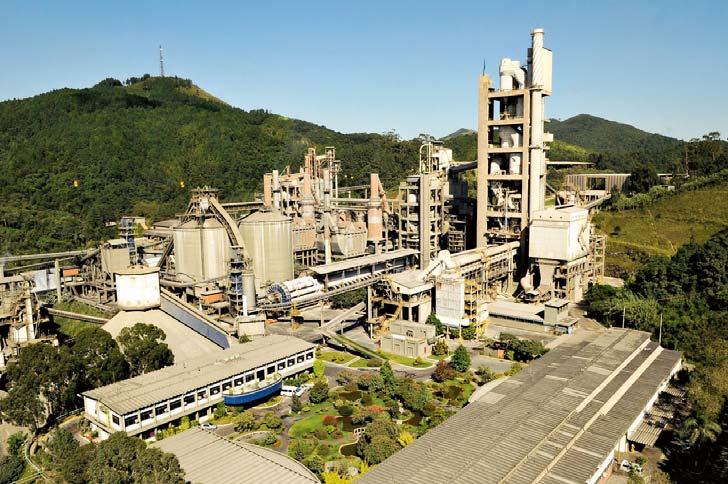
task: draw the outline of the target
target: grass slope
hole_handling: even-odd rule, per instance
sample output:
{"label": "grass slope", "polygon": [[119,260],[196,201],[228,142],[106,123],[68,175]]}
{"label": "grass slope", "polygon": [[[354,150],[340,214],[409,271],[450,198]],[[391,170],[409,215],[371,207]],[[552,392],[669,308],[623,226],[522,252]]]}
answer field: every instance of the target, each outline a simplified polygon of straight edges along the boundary
{"label": "grass slope", "polygon": [[728,227],[728,182],[719,184],[692,191],[685,192],[656,202],[643,208],[623,211],[603,211],[594,216],[594,223],[600,231],[608,235],[606,269],[608,275],[624,276],[632,272],[641,261],[652,255],[660,255],[671,256],[683,244],[690,241],[703,242],[719,231]]}

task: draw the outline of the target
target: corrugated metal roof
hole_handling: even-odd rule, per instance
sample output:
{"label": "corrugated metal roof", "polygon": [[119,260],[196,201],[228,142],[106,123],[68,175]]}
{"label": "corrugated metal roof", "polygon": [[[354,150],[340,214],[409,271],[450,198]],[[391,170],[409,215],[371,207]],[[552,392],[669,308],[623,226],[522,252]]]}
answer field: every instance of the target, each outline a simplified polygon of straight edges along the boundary
{"label": "corrugated metal roof", "polygon": [[[649,341],[649,333],[614,329],[579,334],[548,353],[515,376],[497,386],[498,399],[479,398],[442,424],[362,477],[362,482],[407,483],[527,482],[584,481],[592,477],[630,425],[639,415],[680,358],[679,353],[663,351]],[[620,389],[625,394],[615,403],[609,399]],[[589,367],[600,368],[599,372],[589,371]]]}
{"label": "corrugated metal roof", "polygon": [[230,441],[211,432],[194,428],[158,442],[151,445],[162,451],[176,455],[184,472],[187,481],[202,484],[246,484],[275,483],[307,484],[320,482],[316,476],[304,466],[296,461],[282,454],[266,448],[244,443]]}
{"label": "corrugated metal roof", "polygon": [[85,392],[83,395],[101,402],[115,412],[121,415],[152,406],[157,403],[195,390],[210,384],[256,368],[265,366],[270,363],[297,353],[315,348],[315,345],[294,337],[279,335],[256,337],[252,342],[241,345],[234,345],[229,349],[203,356],[198,358]]}

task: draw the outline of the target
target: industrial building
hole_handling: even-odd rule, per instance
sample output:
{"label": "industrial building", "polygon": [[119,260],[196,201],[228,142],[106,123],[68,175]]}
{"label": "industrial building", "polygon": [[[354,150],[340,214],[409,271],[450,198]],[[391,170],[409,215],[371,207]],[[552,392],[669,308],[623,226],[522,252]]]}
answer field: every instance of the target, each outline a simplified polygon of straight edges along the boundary
{"label": "industrial building", "polygon": [[[427,141],[420,147],[417,170],[388,195],[376,172],[370,175],[368,184],[353,186],[339,184],[347,162],[338,158],[335,147],[325,147],[321,155],[311,146],[298,169],[273,170],[262,177],[262,192],[255,200],[223,202],[216,188],[193,188],[187,209],[175,219],[156,222],[149,227],[138,216],[123,217],[118,224],[119,237],[102,244],[98,249],[74,252],[71,266],[57,266],[66,254],[41,254],[18,258],[0,258],[0,263],[30,259],[56,261],[55,286],[65,294],[111,311],[160,311],[224,349],[239,335],[262,335],[269,331],[264,322],[288,324],[296,313],[326,306],[338,295],[366,288],[366,327],[376,342],[391,333],[391,323],[402,320],[422,324],[433,311],[455,336],[471,325],[482,334],[492,314],[504,318],[502,301],[543,305],[552,300],[579,301],[589,286],[603,277],[605,238],[594,232],[589,211],[609,197],[608,189],[592,197],[553,194],[556,206],[546,207],[549,134],[546,130],[545,101],[552,93],[552,52],[544,46],[544,30],[534,29],[524,63],[505,57],[500,63],[496,81],[484,73],[479,79],[477,160],[454,161],[452,151],[439,141]],[[469,193],[466,173],[476,170],[477,188],[474,199]],[[337,337],[320,329],[310,332],[310,338]],[[616,175],[604,183],[624,183]],[[538,329],[559,329],[549,322]],[[574,178],[578,193],[584,183]],[[146,300],[139,294],[152,294],[154,300]]]}
{"label": "industrial building", "polygon": [[153,444],[158,449],[176,456],[185,475],[186,481],[201,484],[249,484],[272,483],[301,484],[320,483],[319,478],[302,464],[276,451],[263,447],[236,441],[234,442],[218,436],[211,432],[196,428],[181,433]]}
{"label": "industrial building", "polygon": [[513,377],[496,380],[480,388],[471,398],[471,403],[449,419],[379,465],[360,479],[362,483],[427,483],[440,482],[463,483],[595,483],[610,475],[616,453],[628,451],[631,445],[644,445],[646,435],[653,444],[659,429],[652,425],[653,415],[665,412],[655,406],[659,396],[672,391],[671,380],[681,367],[681,353],[664,349],[651,341],[648,333],[630,330],[611,329],[583,333],[572,337]]}
{"label": "industrial building", "polygon": [[224,351],[214,353],[92,390],[83,393],[84,415],[102,439],[114,432],[123,431],[130,435],[140,435],[146,439],[154,437],[158,428],[177,423],[184,416],[205,421],[215,405],[222,402],[233,405],[247,403],[267,397],[280,390],[283,378],[308,370],[313,366],[315,345],[293,337],[272,335],[258,338],[247,344],[236,345]]}

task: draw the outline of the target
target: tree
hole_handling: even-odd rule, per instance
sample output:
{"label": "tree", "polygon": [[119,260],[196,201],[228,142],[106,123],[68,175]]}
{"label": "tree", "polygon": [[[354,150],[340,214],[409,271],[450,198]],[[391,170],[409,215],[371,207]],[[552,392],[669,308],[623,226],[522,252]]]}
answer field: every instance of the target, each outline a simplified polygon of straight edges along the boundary
{"label": "tree", "polygon": [[94,388],[112,383],[128,377],[129,373],[129,365],[120,350],[116,342],[108,332],[98,327],[92,327],[81,330],[74,338],[73,344],[70,349],[72,355],[77,358],[84,369],[85,383],[85,388]]}
{"label": "tree", "polygon": [[684,423],[681,430],[682,435],[691,446],[701,447],[704,443],[711,443],[716,441],[721,431],[721,426],[716,422],[712,420],[701,411],[690,416]]}
{"label": "tree", "polygon": [[294,394],[291,398],[291,411],[294,413],[298,413],[302,410],[303,406],[299,396]]}
{"label": "tree", "polygon": [[463,339],[468,340],[472,340],[476,338],[477,334],[476,328],[474,326],[470,325],[471,326],[463,327],[461,330],[461,335]]}
{"label": "tree", "polygon": [[304,461],[304,465],[306,465],[306,467],[317,475],[321,476],[324,471],[325,467],[325,461],[321,457],[316,454],[314,454]]}
{"label": "tree", "polygon": [[130,437],[122,432],[115,432],[108,439],[99,444],[89,465],[87,474],[89,482],[101,484],[110,482],[122,484],[144,482],[161,482],[173,484],[181,484],[185,482],[183,472],[176,457],[171,454],[166,454],[155,448],[147,448],[143,441],[135,437]]}
{"label": "tree", "polygon": [[174,356],[167,344],[162,342],[167,338],[164,331],[152,324],[138,323],[131,327],[122,329],[117,339],[129,364],[132,375],[138,375],[159,369],[174,363]]}
{"label": "tree", "polygon": [[257,428],[258,426],[256,419],[252,412],[247,410],[236,416],[235,430],[239,432],[245,432],[253,430]]}
{"label": "tree", "polygon": [[81,448],[79,444],[70,432],[62,428],[57,428],[52,433],[45,447],[45,451],[52,469],[60,474],[64,481],[69,483],[84,482],[86,479],[86,470],[89,463],[90,452],[91,448],[85,449]]}
{"label": "tree", "polygon": [[496,377],[495,373],[490,367],[484,366],[480,366],[476,372],[480,379],[481,384],[485,384],[495,379]]}
{"label": "tree", "polygon": [[307,456],[307,451],[306,444],[302,441],[297,439],[289,443],[288,449],[288,455],[292,458],[300,462],[304,461]]}
{"label": "tree", "polygon": [[371,464],[378,464],[401,448],[396,439],[399,437],[399,427],[387,416],[381,413],[372,422],[367,425],[363,434],[357,443],[357,454]]}
{"label": "tree", "polygon": [[238,342],[239,343],[243,344],[251,342],[253,340],[246,334],[244,333],[239,337]]}
{"label": "tree", "polygon": [[377,435],[364,447],[363,456],[369,464],[376,464],[380,463],[398,451],[402,447],[393,439],[383,435]]}
{"label": "tree", "polygon": [[432,375],[432,379],[437,382],[443,382],[447,380],[451,379],[455,377],[455,371],[450,364],[444,360],[440,360],[436,365],[435,369]]}
{"label": "tree", "polygon": [[395,395],[402,403],[404,407],[414,411],[421,411],[425,405],[430,401],[430,393],[426,385],[411,378],[404,378],[402,379],[398,379],[395,385],[394,390]]}
{"label": "tree", "polygon": [[405,430],[400,433],[397,440],[402,447],[406,447],[413,442],[414,442],[415,438],[414,437],[410,432]]}
{"label": "tree", "polygon": [[59,351],[55,347],[44,344],[31,344],[21,351],[17,362],[9,364],[6,372],[8,383],[8,395],[0,401],[0,413],[7,419],[19,425],[28,426],[33,430],[46,423],[48,418],[76,407],[76,394],[83,390],[81,383],[83,369],[75,358],[67,351]]}
{"label": "tree", "polygon": [[281,418],[273,412],[267,412],[264,416],[262,420],[262,424],[264,424],[267,428],[272,430],[276,430],[280,429],[283,425]]}
{"label": "tree", "polygon": [[390,389],[393,387],[395,380],[395,376],[391,366],[388,361],[384,361],[380,367],[380,374],[382,378],[385,388]]}
{"label": "tree", "polygon": [[323,381],[317,381],[311,389],[309,398],[311,402],[315,404],[320,403],[328,399],[329,387],[327,382]]}
{"label": "tree", "polygon": [[426,324],[429,324],[435,326],[437,336],[438,335],[440,335],[444,333],[444,326],[435,313],[430,313],[426,320]]}
{"label": "tree", "polygon": [[338,413],[343,417],[347,417],[352,415],[354,413],[354,409],[352,406],[348,405],[341,405],[337,407],[337,409]]}
{"label": "tree", "polygon": [[646,193],[655,185],[659,184],[659,179],[655,167],[650,163],[637,166],[632,172],[629,179],[629,185],[632,191],[638,193]]}
{"label": "tree", "polygon": [[27,439],[27,435],[22,432],[17,432],[11,435],[10,435],[7,441],[8,455],[14,455],[21,456],[22,451],[24,443]]}
{"label": "tree", "polygon": [[325,365],[323,361],[318,359],[316,359],[313,364],[313,371],[314,375],[317,379],[321,379],[324,378],[325,372]]}
{"label": "tree", "polygon": [[11,483],[17,481],[23,471],[25,464],[24,460],[22,458],[15,455],[4,456],[0,455],[0,482],[5,483]]}
{"label": "tree", "polygon": [[438,339],[433,346],[432,350],[432,354],[436,356],[441,356],[449,354],[449,348],[447,344],[444,339]]}
{"label": "tree", "polygon": [[467,350],[464,346],[460,345],[456,349],[451,359],[451,365],[456,371],[463,372],[467,371],[470,365],[471,361],[470,356]]}

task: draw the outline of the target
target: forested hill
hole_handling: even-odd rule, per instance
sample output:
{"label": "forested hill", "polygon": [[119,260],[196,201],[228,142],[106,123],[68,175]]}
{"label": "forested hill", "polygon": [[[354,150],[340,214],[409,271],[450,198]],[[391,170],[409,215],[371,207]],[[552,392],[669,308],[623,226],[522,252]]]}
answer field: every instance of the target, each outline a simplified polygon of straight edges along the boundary
{"label": "forested hill", "polygon": [[186,80],[177,78],[146,77],[129,79],[126,86],[110,78],[88,89],[60,89],[30,98],[0,102],[0,192],[4,195],[0,208],[0,254],[52,250],[82,246],[112,234],[103,224],[130,212],[156,218],[172,215],[185,207],[191,187],[208,185],[220,188],[222,198],[229,200],[249,199],[260,187],[263,173],[289,164],[298,165],[309,146],[336,146],[347,183],[364,183],[371,171],[379,171],[385,184],[392,186],[416,165],[418,142],[400,140],[394,135],[364,134],[344,134],[307,122],[290,119],[261,110],[246,111],[229,106]]}
{"label": "forested hill", "polygon": [[[684,158],[686,142],[661,135],[647,132],[630,125],[616,122],[585,114],[581,114],[562,121],[553,119],[547,124],[546,129],[554,135],[555,141],[551,146],[549,158],[553,160],[580,161],[592,161],[595,169],[623,172],[632,172],[635,167],[647,164],[653,165],[660,172],[673,172],[676,164]],[[446,137],[448,145],[453,145],[457,151],[474,158],[476,150],[476,133],[471,130],[460,129]]]}
{"label": "forested hill", "polygon": [[680,140],[644,131],[630,125],[616,122],[585,114],[581,114],[562,121],[552,119],[548,125],[548,130],[554,134],[555,138],[569,143],[578,145],[595,152],[624,152],[644,150],[650,152],[659,152],[677,148],[682,144]]}

